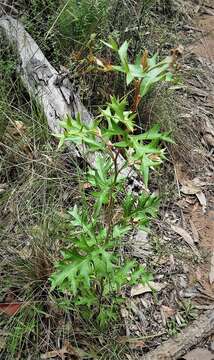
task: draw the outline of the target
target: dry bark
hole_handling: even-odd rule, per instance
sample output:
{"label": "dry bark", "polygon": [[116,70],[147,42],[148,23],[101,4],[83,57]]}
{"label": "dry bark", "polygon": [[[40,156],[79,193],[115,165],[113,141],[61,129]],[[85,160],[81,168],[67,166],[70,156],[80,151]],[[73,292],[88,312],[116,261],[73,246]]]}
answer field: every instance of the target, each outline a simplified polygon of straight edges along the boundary
{"label": "dry bark", "polygon": [[59,133],[61,130],[58,122],[67,115],[75,116],[79,112],[82,118],[86,122],[93,121],[90,115],[73,91],[71,82],[69,78],[68,74],[59,74],[48,61],[36,43],[32,38],[25,30],[22,24],[17,20],[9,16],[2,16],[0,19],[0,27],[4,32],[9,43],[14,47],[19,59],[19,66],[17,69],[24,84],[33,98],[37,100],[41,106],[44,112],[51,130],[55,133]]}
{"label": "dry bark", "polygon": [[146,355],[141,358],[144,360],[171,360],[178,359],[184,355],[189,350],[193,347],[200,343],[203,339],[209,336],[214,333],[214,310],[209,310],[202,315],[184,330],[180,334],[175,337],[170,339],[161,345],[155,350],[150,352]]}

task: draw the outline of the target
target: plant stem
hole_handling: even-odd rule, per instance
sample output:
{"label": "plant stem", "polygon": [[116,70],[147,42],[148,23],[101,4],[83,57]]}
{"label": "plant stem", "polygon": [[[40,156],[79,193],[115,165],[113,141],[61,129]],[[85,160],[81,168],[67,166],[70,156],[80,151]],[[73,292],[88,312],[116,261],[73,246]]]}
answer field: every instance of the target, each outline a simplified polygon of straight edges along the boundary
{"label": "plant stem", "polygon": [[114,198],[113,193],[114,193],[117,182],[119,172],[118,171],[118,166],[117,162],[119,154],[119,150],[115,153],[117,154],[113,153],[113,157],[114,171],[114,179],[112,185],[111,191],[111,195],[108,207],[108,219],[107,224],[108,222],[108,228],[106,238],[106,243],[112,231],[113,224],[112,220],[113,216],[114,202]]}

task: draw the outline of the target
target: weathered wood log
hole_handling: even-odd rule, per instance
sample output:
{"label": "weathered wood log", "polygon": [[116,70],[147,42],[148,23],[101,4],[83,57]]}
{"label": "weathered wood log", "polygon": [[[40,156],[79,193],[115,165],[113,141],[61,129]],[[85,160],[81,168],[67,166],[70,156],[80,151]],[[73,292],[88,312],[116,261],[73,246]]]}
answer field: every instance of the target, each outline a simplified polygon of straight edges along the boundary
{"label": "weathered wood log", "polygon": [[188,352],[193,346],[195,346],[212,334],[214,333],[214,310],[209,310],[202,315],[190,325],[179,334],[177,336],[170,339],[161,345],[155,350],[150,352],[146,355],[142,357],[142,360],[174,360],[178,359]]}
{"label": "weathered wood log", "polygon": [[47,119],[50,129],[55,133],[62,131],[59,125],[59,121],[67,115],[76,116],[78,112],[86,123],[92,121],[92,118],[73,91],[71,82],[66,74],[59,74],[53,66],[48,61],[37,44],[28,33],[20,22],[10,16],[4,16],[0,18],[0,27],[4,32],[8,41],[14,48],[17,53],[19,60],[19,65],[17,69],[23,83],[33,98],[37,100],[41,106]]}

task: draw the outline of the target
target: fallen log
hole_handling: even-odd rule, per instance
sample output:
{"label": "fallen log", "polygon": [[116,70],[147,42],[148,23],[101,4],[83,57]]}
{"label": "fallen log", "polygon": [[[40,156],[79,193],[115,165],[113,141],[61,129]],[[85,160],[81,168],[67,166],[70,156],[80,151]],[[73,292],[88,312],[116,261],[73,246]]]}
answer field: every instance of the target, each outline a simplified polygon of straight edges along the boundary
{"label": "fallen log", "polygon": [[73,92],[71,81],[69,79],[68,74],[59,74],[53,66],[48,61],[37,44],[25,29],[19,20],[15,19],[10,16],[2,16],[0,19],[0,27],[3,31],[8,41],[17,53],[19,59],[19,63],[17,70],[25,87],[26,87],[32,97],[38,101],[47,119],[50,128],[54,133],[58,133],[63,130],[60,128],[59,121],[67,115],[74,117],[79,113],[80,113],[82,119],[86,122],[92,121],[92,118],[77,96]]}
{"label": "fallen log", "polygon": [[179,334],[177,336],[170,339],[161,345],[156,349],[141,357],[142,360],[174,360],[178,359],[188,352],[190,349],[198,344],[204,339],[205,339],[209,336],[214,333],[214,310],[209,310],[202,315],[190,325]]}

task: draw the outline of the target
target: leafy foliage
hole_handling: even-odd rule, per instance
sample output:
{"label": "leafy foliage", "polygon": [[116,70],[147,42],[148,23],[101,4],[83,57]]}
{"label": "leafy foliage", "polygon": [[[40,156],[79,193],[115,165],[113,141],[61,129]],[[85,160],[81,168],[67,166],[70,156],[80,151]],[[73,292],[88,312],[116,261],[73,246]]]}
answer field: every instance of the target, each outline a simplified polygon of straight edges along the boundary
{"label": "leafy foliage", "polygon": [[[71,220],[74,230],[71,235],[70,240],[72,244],[71,248],[63,251],[62,254],[63,259],[56,264],[56,272],[51,276],[52,288],[59,288],[63,291],[68,291],[73,294],[75,305],[80,307],[94,308],[97,315],[97,319],[102,327],[106,325],[108,321],[116,316],[116,308],[122,297],[115,296],[121,289],[127,283],[131,284],[137,281],[141,281],[145,282],[151,279],[150,274],[146,272],[144,268],[139,266],[135,261],[128,260],[121,264],[120,255],[115,251],[119,244],[118,240],[127,233],[130,228],[121,223],[114,226],[112,235],[109,237],[106,228],[97,220],[88,221],[88,216],[87,212],[83,213],[75,206],[70,210]],[[93,313],[89,313],[90,318]]]}
{"label": "leafy foliage", "polygon": [[[162,133],[158,125],[153,126],[148,132],[136,133],[135,112],[128,109],[127,98],[121,100],[112,96],[109,103],[100,111],[100,115],[90,124],[85,124],[79,116],[75,119],[68,117],[61,123],[65,133],[58,135],[60,147],[66,140],[78,145],[83,144],[89,152],[97,151],[95,164],[89,166],[86,175],[86,181],[89,186],[90,191],[85,194],[85,202],[82,208],[75,206],[69,211],[72,229],[69,238],[70,242],[67,247],[62,253],[62,258],[56,265],[56,271],[51,275],[52,288],[58,288],[71,294],[74,303],[81,308],[85,316],[91,317],[95,315],[98,322],[102,327],[115,318],[118,304],[122,301],[121,292],[125,285],[131,285],[137,282],[147,283],[151,278],[144,268],[138,265],[136,261],[121,258],[119,250],[122,238],[135,228],[148,229],[150,220],[158,214],[159,198],[146,192],[136,196],[126,190],[126,180],[129,165],[134,167],[144,179],[145,186],[148,187],[150,170],[161,164],[165,157],[162,141],[171,142],[169,133]],[[118,52],[121,62],[121,66],[113,67],[118,71],[125,72],[128,84],[136,77],[142,80],[140,93],[145,96],[153,84],[169,77],[169,60],[156,63],[156,57],[149,59],[144,56],[144,63],[149,64],[144,68],[142,64],[130,65],[127,58],[128,45],[126,41],[120,48],[113,39],[108,46]],[[124,200],[120,201],[121,195],[126,193]]]}
{"label": "leafy foliage", "polygon": [[172,56],[169,56],[162,60],[163,61],[158,62],[158,54],[156,54],[150,58],[147,51],[144,52],[143,56],[138,56],[134,64],[129,64],[128,51],[128,42],[126,41],[119,47],[114,39],[110,38],[109,43],[104,42],[106,45],[118,54],[120,61],[121,65],[112,65],[112,70],[124,73],[126,76],[126,82],[128,86],[135,79],[141,80],[140,87],[140,93],[141,97],[147,95],[154,85],[162,81],[172,81],[173,75],[172,76],[173,64],[173,60]]}
{"label": "leafy foliage", "polygon": [[109,43],[103,41],[103,43],[118,55],[120,61],[120,65],[106,64],[98,59],[94,58],[95,61],[102,71],[108,72],[109,71],[113,71],[125,74],[126,78],[126,85],[128,86],[134,82],[135,91],[133,104],[131,108],[133,112],[136,112],[138,106],[142,98],[146,96],[154,89],[155,85],[164,82],[170,82],[174,81],[174,75],[173,75],[177,68],[177,55],[173,54],[164,58],[163,60],[159,61],[157,53],[150,58],[146,49],[142,55],[137,56],[134,63],[130,63],[128,53],[129,49],[129,45],[128,41],[124,41],[120,47],[117,43],[112,37],[109,37]]}

